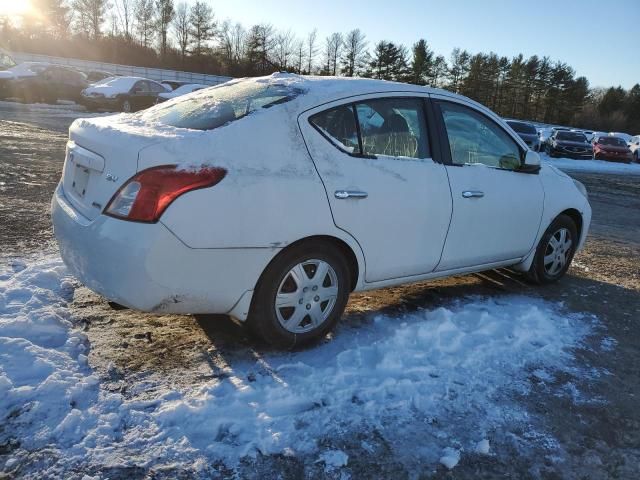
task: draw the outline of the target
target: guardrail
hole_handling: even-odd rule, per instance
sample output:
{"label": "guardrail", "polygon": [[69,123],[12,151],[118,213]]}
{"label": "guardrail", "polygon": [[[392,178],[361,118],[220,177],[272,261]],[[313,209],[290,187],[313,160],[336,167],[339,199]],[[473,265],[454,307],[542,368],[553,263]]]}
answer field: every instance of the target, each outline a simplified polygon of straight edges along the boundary
{"label": "guardrail", "polygon": [[229,81],[232,77],[212,75],[197,73],[154,68],[139,67],[133,66],[75,59],[71,58],[59,57],[28,53],[12,52],[11,54],[17,63],[28,62],[42,62],[70,66],[84,71],[95,70],[105,71],[119,75],[134,76],[142,77],[161,82],[169,80],[203,84],[208,85],[215,85]]}

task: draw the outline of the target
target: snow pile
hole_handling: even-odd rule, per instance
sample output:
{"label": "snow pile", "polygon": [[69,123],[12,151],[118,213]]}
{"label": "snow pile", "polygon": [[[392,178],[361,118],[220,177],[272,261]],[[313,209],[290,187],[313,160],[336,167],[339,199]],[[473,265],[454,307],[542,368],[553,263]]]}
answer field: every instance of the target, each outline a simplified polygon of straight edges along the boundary
{"label": "snow pile", "polygon": [[380,438],[395,458],[409,468],[441,464],[453,469],[466,453],[489,454],[488,435],[515,422],[524,427],[524,442],[551,441],[546,434],[535,431],[528,413],[515,398],[528,393],[532,372],[575,372],[571,351],[591,331],[592,319],[561,313],[557,305],[526,297],[473,298],[442,308],[418,312],[401,317],[377,316],[368,324],[354,329],[343,326],[329,343],[302,352],[231,357],[218,377],[189,391],[164,390],[153,400],[140,401],[99,390],[99,381],[87,365],[86,337],[72,328],[65,305],[72,288],[61,263],[55,259],[46,259],[34,264],[15,264],[0,275],[0,417],[5,426],[0,431],[0,444],[20,443],[5,463],[5,472],[16,472],[27,452],[47,446],[53,459],[42,476],[63,476],[70,471],[85,471],[89,467],[181,468],[195,476],[209,477],[220,462],[234,469],[243,458],[275,454],[298,457],[307,464],[319,463],[327,471],[349,468],[349,438],[367,438],[367,450],[375,451]]}
{"label": "snow pile", "polygon": [[640,175],[640,164],[634,163],[629,164],[612,162],[601,160],[577,160],[565,158],[551,158],[546,155],[541,154],[544,163],[555,166],[564,171],[589,172],[593,173],[616,174],[625,175],[629,174],[634,175]]}
{"label": "snow pile", "polygon": [[0,417],[10,427],[0,430],[0,444],[17,439],[26,449],[39,448],[51,442],[71,443],[82,436],[87,417],[82,413],[97,396],[99,390],[97,377],[92,376],[87,364],[87,343],[84,334],[71,331],[71,324],[64,308],[65,300],[74,290],[66,274],[66,270],[59,259],[46,259],[34,265],[28,265],[22,262],[15,262],[0,271]]}

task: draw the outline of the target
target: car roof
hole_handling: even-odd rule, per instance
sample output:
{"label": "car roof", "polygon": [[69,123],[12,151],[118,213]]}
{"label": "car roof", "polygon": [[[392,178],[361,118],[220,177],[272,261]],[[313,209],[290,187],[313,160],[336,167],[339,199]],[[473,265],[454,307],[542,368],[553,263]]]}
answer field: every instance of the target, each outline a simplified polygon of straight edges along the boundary
{"label": "car roof", "polygon": [[451,92],[430,87],[375,79],[347,77],[310,76],[285,73],[275,73],[269,76],[249,78],[235,79],[220,85],[227,85],[243,81],[252,81],[258,83],[289,86],[303,90],[306,94],[298,96],[295,100],[301,111],[303,111],[329,103],[362,95],[392,93],[417,93],[424,94],[435,93],[454,98],[461,99],[487,112],[493,113],[484,106],[466,97]]}

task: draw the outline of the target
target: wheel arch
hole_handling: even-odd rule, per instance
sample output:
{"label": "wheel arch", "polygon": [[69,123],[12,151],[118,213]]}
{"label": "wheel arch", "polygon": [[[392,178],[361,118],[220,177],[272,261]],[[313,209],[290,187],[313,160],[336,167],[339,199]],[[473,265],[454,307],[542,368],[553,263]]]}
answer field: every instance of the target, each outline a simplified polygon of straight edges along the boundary
{"label": "wheel arch", "polygon": [[563,211],[552,220],[550,224],[559,216],[564,214],[565,215],[572,219],[572,220],[576,226],[577,234],[577,238],[580,239],[582,235],[583,224],[583,220],[582,215],[578,210],[573,208],[570,208]]}

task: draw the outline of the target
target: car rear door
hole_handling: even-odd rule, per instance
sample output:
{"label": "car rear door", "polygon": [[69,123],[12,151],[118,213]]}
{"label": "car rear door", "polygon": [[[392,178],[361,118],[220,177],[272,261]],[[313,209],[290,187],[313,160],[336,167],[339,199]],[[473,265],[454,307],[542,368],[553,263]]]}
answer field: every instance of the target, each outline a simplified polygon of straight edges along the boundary
{"label": "car rear door", "polygon": [[330,104],[307,111],[298,118],[309,151],[324,184],[336,226],[351,234],[362,247],[366,263],[365,282],[375,282],[418,275],[432,272],[439,262],[451,215],[452,203],[445,167],[434,157],[425,109],[425,98],[403,94],[385,94],[384,97],[369,96]]}
{"label": "car rear door", "polygon": [[544,192],[539,175],[520,171],[526,149],[499,122],[495,116],[458,97],[432,94],[435,114],[439,121],[439,128],[453,200],[453,209],[451,223],[438,271],[444,271],[509,261],[523,257],[532,249],[539,229],[543,210]]}

